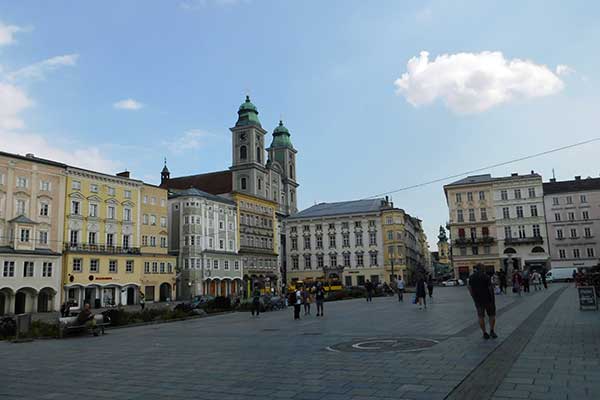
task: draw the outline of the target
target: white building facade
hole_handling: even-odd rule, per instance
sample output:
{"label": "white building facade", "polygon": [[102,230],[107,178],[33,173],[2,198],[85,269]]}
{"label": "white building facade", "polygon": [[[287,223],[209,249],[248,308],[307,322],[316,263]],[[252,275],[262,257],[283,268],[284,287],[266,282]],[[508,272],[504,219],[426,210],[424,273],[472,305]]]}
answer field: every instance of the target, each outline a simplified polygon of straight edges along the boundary
{"label": "white building facade", "polygon": [[206,294],[217,296],[239,295],[243,288],[242,280],[243,274],[242,258],[239,254],[237,211],[236,204],[231,200],[192,188],[173,193],[169,197],[169,234],[170,240],[169,251],[177,256],[180,272],[179,291],[181,299],[188,299],[194,296]]}
{"label": "white building facade", "polygon": [[508,177],[494,178],[492,183],[493,191],[493,201],[495,212],[495,226],[502,266],[508,273],[512,272],[511,268],[544,270],[549,268],[549,254],[546,230],[542,177],[532,171],[531,174],[523,175],[513,174]]}
{"label": "white building facade", "polygon": [[600,265],[600,242],[597,237],[600,233],[600,178],[592,178],[582,179],[578,175],[574,180],[566,181],[557,181],[553,179],[544,184],[544,202],[548,231],[548,239],[550,244],[551,268],[586,268]]}

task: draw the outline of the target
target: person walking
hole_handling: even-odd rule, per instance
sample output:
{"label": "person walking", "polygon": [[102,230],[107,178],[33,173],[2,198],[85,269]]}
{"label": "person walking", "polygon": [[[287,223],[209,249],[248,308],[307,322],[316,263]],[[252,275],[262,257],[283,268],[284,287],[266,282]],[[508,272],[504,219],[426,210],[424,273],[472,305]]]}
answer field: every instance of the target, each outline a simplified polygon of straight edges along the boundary
{"label": "person walking", "polygon": [[522,277],[518,269],[513,272],[512,281],[513,289],[513,293],[517,293],[520,297],[522,295],[521,294]]}
{"label": "person walking", "polygon": [[506,294],[507,286],[507,279],[506,272],[504,271],[500,271],[499,276],[499,284],[501,293]]}
{"label": "person walking", "polygon": [[[484,339],[497,338],[495,331],[496,316],[495,297],[490,277],[483,272],[483,265],[475,265],[473,274],[469,277],[468,284],[468,288],[474,302],[477,312],[479,325]],[[489,321],[490,333],[486,332],[485,315],[487,313]]]}
{"label": "person walking", "polygon": [[529,269],[525,269],[522,275],[522,279],[523,291],[526,293],[530,293],[530,285],[531,275]]}
{"label": "person walking", "polygon": [[373,285],[370,280],[367,280],[365,284],[367,298],[366,299],[367,302],[372,302]]}
{"label": "person walking", "polygon": [[540,285],[541,278],[540,274],[536,271],[534,271],[531,278],[531,281],[534,287],[534,291],[536,291],[541,290]]}
{"label": "person walking", "polygon": [[427,282],[427,287],[429,298],[432,299],[433,292],[434,286],[433,279],[431,275],[429,275]]}
{"label": "person walking", "polygon": [[546,289],[547,291],[548,288],[546,276],[546,269],[542,270],[541,278],[544,289]]}
{"label": "person walking", "polygon": [[322,285],[319,283],[317,286],[315,296],[316,298],[317,316],[324,316],[323,312],[323,308],[325,296],[325,291]]}
{"label": "person walking", "polygon": [[405,288],[405,284],[401,275],[397,280],[397,284],[396,282],[397,287],[398,299],[401,302],[403,302],[403,295]]}
{"label": "person walking", "polygon": [[140,302],[139,302],[141,309],[141,311],[144,311],[145,307],[145,296],[144,294],[140,292]]}
{"label": "person walking", "polygon": [[426,301],[426,284],[424,279],[420,274],[419,276],[416,285],[416,298],[419,309],[427,308]]}
{"label": "person walking", "polygon": [[302,302],[302,294],[300,288],[297,288],[295,292],[294,299],[294,317],[295,321],[300,319],[300,314]]}
{"label": "person walking", "polygon": [[304,315],[310,315],[310,289],[306,288],[305,287],[302,291],[302,302],[304,309]]}
{"label": "person walking", "polygon": [[258,317],[260,313],[260,291],[258,285],[257,286],[256,285],[252,294],[252,306],[251,310],[252,312],[252,316],[256,315]]}

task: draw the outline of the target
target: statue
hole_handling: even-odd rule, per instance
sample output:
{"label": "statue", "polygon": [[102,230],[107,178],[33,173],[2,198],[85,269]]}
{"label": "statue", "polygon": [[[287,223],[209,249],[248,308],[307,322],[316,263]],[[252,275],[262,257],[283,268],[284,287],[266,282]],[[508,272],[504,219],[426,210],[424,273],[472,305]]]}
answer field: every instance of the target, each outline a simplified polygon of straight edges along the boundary
{"label": "statue", "polygon": [[448,239],[447,238],[446,232],[443,226],[440,226],[438,238],[440,242],[447,242]]}

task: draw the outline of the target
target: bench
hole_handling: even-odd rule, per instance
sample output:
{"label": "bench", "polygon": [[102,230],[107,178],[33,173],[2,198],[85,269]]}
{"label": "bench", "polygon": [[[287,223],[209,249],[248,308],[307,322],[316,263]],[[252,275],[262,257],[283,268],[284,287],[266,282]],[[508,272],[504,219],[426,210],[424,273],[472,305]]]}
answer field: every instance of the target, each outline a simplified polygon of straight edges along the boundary
{"label": "bench", "polygon": [[[77,316],[71,317],[59,317],[59,337],[62,338],[66,333],[70,332],[74,332],[84,330],[92,330],[85,325],[77,325]],[[96,321],[96,329],[98,329],[102,335],[104,335],[106,326],[110,325],[110,323],[105,321],[103,315],[99,314],[94,316],[94,320]]]}

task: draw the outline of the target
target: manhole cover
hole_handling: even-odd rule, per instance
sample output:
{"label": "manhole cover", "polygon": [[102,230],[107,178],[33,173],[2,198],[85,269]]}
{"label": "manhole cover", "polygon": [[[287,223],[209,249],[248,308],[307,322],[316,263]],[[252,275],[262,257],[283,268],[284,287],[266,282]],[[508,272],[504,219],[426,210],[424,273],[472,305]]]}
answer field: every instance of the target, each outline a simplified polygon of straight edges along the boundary
{"label": "manhole cover", "polygon": [[327,350],[335,352],[408,352],[417,351],[429,348],[439,343],[433,339],[411,338],[377,337],[379,338],[369,338],[353,340],[354,341],[340,343],[326,348]]}

